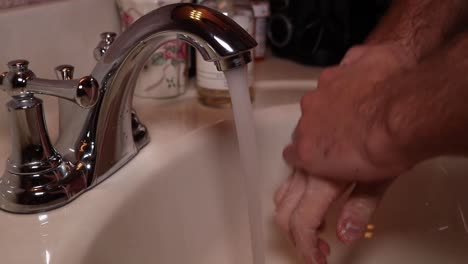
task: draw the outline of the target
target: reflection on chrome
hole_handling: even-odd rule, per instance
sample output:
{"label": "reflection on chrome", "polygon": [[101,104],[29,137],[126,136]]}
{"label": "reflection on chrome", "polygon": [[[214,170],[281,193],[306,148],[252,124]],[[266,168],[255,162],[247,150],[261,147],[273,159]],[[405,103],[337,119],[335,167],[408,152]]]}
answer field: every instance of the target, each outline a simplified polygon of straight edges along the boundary
{"label": "reflection on chrome", "polygon": [[44,263],[49,264],[50,264],[50,254],[48,250],[45,251],[46,262]]}
{"label": "reflection on chrome", "polygon": [[215,40],[222,46],[227,50],[231,52],[233,52],[233,48],[227,43],[223,40],[219,38],[216,36],[214,36]]}
{"label": "reflection on chrome", "polygon": [[366,227],[366,231],[364,233],[364,238],[369,239],[374,237],[375,225],[373,224],[368,224]]}
{"label": "reflection on chrome", "polygon": [[369,239],[374,237],[374,233],[372,232],[368,232],[370,231],[364,233],[364,238]]}
{"label": "reflection on chrome", "polygon": [[[138,76],[146,61],[162,44],[175,39],[186,41],[197,49],[205,60],[214,62],[218,70],[224,71],[246,65],[252,60],[251,51],[256,45],[255,40],[230,18],[214,10],[194,4],[176,4],[162,7],[142,17],[117,38],[115,33],[102,33],[102,39],[94,53],[99,60],[90,76],[73,80],[73,66],[63,64],[55,69],[60,80],[49,80],[38,78],[29,68],[29,63],[23,59],[9,62],[9,72],[1,75],[1,88],[13,98],[8,105],[13,146],[7,168],[0,180],[0,209],[16,213],[31,213],[47,211],[64,205],[110,176],[135,156],[149,141],[147,130],[132,110],[132,98]],[[59,97],[59,137],[56,144],[52,144],[44,120],[43,101],[34,95],[39,94]]]}
{"label": "reflection on chrome", "polygon": [[190,18],[197,20],[200,20],[202,16],[203,13],[201,11],[193,10],[190,13]]}
{"label": "reflection on chrome", "polygon": [[48,219],[48,215],[46,214],[40,214],[38,217],[39,221],[42,222],[47,220]]}

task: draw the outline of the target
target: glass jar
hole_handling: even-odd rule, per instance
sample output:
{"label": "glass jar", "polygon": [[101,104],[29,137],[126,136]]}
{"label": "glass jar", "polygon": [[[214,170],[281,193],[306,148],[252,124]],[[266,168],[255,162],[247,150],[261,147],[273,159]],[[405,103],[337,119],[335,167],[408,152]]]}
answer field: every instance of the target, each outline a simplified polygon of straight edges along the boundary
{"label": "glass jar", "polygon": [[[196,80],[197,88],[199,99],[204,105],[216,107],[231,107],[231,102],[230,95],[226,79],[223,72],[219,72],[212,62],[206,62],[198,52],[196,58],[196,67],[197,71]],[[252,8],[248,1],[245,2],[239,1],[221,0],[204,0],[199,3],[201,4],[219,11],[233,19],[250,34],[254,36],[254,16]],[[254,61],[248,64],[248,80],[251,100],[253,103],[255,96],[255,92],[253,87],[254,77]]]}

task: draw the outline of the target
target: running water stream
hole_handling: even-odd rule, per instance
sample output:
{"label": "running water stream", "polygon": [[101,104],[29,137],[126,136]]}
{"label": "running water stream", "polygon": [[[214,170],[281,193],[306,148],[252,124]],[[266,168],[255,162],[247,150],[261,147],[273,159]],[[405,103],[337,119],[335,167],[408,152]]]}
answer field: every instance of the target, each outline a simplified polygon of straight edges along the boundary
{"label": "running water stream", "polygon": [[247,196],[248,208],[252,249],[253,264],[265,264],[263,233],[263,229],[261,217],[260,182],[260,176],[259,159],[256,134],[252,106],[250,100],[247,77],[247,67],[244,66],[224,72],[226,77],[230,91],[235,122],[238,139],[240,158],[243,170],[243,180],[245,192]]}

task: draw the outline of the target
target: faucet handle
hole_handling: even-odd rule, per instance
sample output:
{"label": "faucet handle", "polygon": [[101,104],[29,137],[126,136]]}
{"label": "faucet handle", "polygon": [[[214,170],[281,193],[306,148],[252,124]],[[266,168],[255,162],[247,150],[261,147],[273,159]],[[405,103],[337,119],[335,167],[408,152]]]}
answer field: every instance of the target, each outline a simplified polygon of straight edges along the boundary
{"label": "faucet handle", "polygon": [[[84,108],[88,108],[93,106],[97,103],[100,93],[98,82],[91,76],[86,76],[78,80],[49,80],[38,78],[35,75],[32,71],[28,69],[29,62],[25,60],[16,60],[8,63],[10,71],[2,78],[2,89],[8,93],[12,97],[22,96],[30,94],[41,94],[55,96],[69,100]],[[69,76],[71,71],[66,71]]]}
{"label": "faucet handle", "polygon": [[74,68],[72,65],[60,65],[55,68],[55,72],[58,80],[73,80]]}
{"label": "faucet handle", "polygon": [[30,93],[37,94],[51,95],[71,101],[83,108],[88,108],[92,107],[97,103],[100,94],[99,85],[96,79],[91,76],[86,76],[76,80],[56,80],[34,79],[30,81],[30,87],[25,88],[24,90]]}
{"label": "faucet handle", "polygon": [[117,36],[118,35],[114,32],[104,32],[100,34],[101,40],[98,44],[94,51],[94,58],[98,61],[100,60],[107,51],[116,38]]}
{"label": "faucet handle", "polygon": [[28,68],[29,63],[27,60],[20,59],[11,61],[7,64],[10,72],[5,72],[1,74],[0,83],[3,90],[13,96],[18,94],[14,93],[14,91],[21,91],[18,93],[24,94],[24,89],[27,85],[27,84],[31,79],[35,78],[35,74],[30,70]]}

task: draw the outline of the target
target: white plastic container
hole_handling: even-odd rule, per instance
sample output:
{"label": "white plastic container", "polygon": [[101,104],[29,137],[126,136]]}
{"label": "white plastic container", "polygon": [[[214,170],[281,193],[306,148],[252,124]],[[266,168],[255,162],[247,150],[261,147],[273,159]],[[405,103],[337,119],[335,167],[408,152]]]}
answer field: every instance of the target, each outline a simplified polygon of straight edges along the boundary
{"label": "white plastic container", "polygon": [[253,9],[255,18],[255,40],[257,41],[258,45],[255,50],[255,60],[262,60],[265,58],[266,50],[266,39],[267,33],[266,35],[267,20],[270,15],[270,5],[268,1],[262,0],[260,1],[253,1],[252,4]]}

